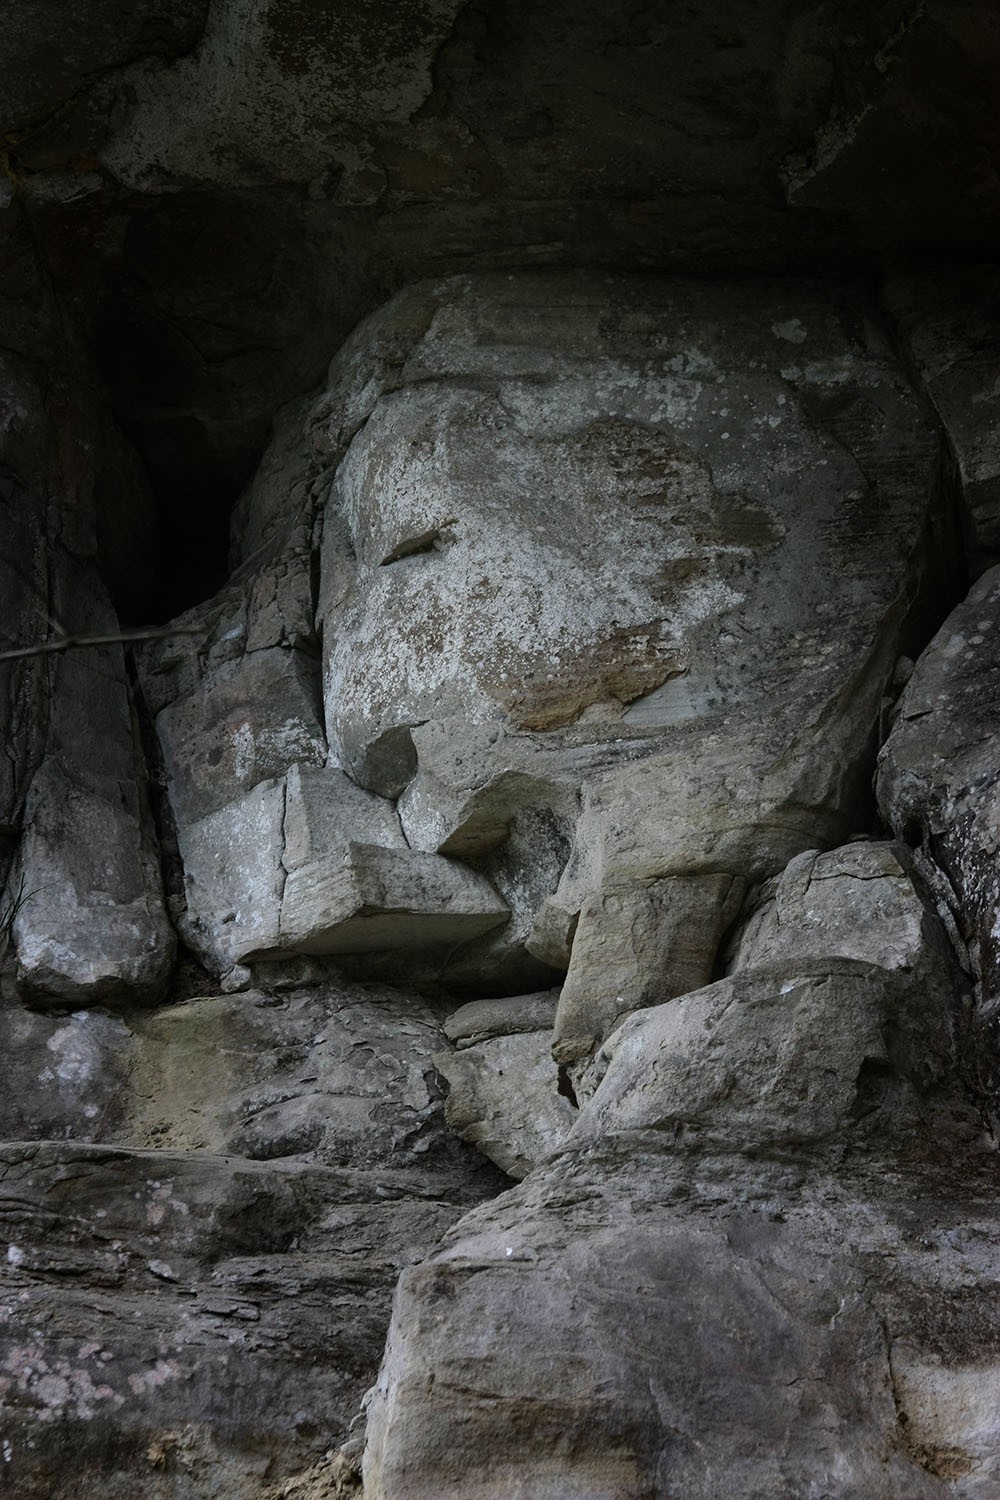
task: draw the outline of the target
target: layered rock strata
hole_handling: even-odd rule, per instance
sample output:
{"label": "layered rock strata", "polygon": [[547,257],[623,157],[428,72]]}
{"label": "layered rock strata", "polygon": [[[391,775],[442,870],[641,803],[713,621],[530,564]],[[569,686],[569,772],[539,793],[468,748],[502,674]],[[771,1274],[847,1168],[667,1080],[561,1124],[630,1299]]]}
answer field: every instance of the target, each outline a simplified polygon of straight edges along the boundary
{"label": "layered rock strata", "polygon": [[[75,647],[77,636],[121,634],[94,561],[115,510],[100,464],[129,477],[133,460],[93,395],[54,405],[29,368],[9,367],[10,510],[18,540],[9,632],[34,652],[37,597],[48,598],[58,666],[42,681],[45,653],[1,660],[17,751],[0,766],[14,961],[4,969],[0,1027],[12,1083],[0,1107],[0,1218],[8,1248],[0,1311],[4,1475],[24,1497],[279,1499],[363,1490],[368,1500],[766,1496],[990,1500],[1000,1479],[992,1261],[997,1234],[991,1100],[995,998],[990,573],[912,665],[949,603],[960,530],[989,550],[988,463],[924,328],[920,284],[898,281],[879,306],[856,280],[706,281],[523,272],[440,278],[411,286],[362,323],[333,360],[323,391],[280,412],[269,452],[234,512],[229,583],[128,656],[124,639]],[[168,1005],[152,1011],[172,972],[175,928],[186,956]],[[204,48],[172,77],[200,78],[213,54]],[[136,108],[154,110],[152,76]]]}

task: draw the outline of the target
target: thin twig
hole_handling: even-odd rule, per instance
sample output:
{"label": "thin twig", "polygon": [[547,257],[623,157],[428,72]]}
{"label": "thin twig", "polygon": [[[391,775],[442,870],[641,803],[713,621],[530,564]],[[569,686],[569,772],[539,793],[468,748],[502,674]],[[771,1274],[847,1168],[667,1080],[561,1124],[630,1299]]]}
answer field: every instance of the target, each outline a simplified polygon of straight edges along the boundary
{"label": "thin twig", "polygon": [[65,651],[69,649],[118,644],[126,644],[131,642],[164,639],[185,635],[194,635],[202,633],[203,627],[174,627],[151,630],[124,631],[106,635],[81,636],[75,635],[62,636],[29,646],[0,651],[0,662]]}

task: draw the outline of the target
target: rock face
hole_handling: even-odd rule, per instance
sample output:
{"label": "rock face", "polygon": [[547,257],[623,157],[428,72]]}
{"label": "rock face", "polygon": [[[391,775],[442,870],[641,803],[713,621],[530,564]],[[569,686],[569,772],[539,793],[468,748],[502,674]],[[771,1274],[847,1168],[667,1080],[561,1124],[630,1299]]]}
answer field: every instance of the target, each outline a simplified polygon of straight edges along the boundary
{"label": "rock face", "polygon": [[1000,452],[997,435],[998,400],[994,372],[994,354],[998,338],[996,315],[998,285],[996,268],[972,266],[941,273],[890,280],[885,296],[950,439],[961,482],[968,547],[976,571],[997,561],[1000,550]]}
{"label": "rock face", "polygon": [[942,0],[770,0],[614,8],[588,0],[414,0],[349,7],[304,0],[9,0],[0,59],[0,1287],[0,1492],[22,1500],[988,1500],[1000,1493],[997,1159],[1000,1071],[994,618],[1000,598],[996,442],[997,27],[988,7]]}
{"label": "rock face", "polygon": [[[848,327],[843,284],[699,289],[651,279],[633,283],[552,277],[465,279],[411,290],[360,328],[337,359],[313,423],[318,446],[340,461],[326,508],[321,587],[326,718],[332,753],[356,781],[398,802],[404,834],[417,847],[471,856],[494,848],[526,800],[569,822],[582,796],[573,849],[558,888],[544,893],[578,931],[555,1034],[563,1063],[585,1059],[622,1014],[640,1004],[665,967],[677,994],[704,982],[746,882],[775,872],[820,826],[828,839],[858,823],[869,724],[886,685],[924,565],[902,539],[936,524],[935,444],[874,326]],[[602,945],[644,923],[654,936],[615,957]],[[499,576],[493,562],[513,526],[519,542]],[[542,932],[533,951],[558,959]],[[878,492],[882,509],[875,531],[869,497]]]}
{"label": "rock face", "polygon": [[958,927],[979,986],[983,1011],[992,1013],[1000,996],[1000,958],[997,927],[1000,897],[996,860],[997,713],[995,691],[997,672],[994,648],[1000,599],[1000,570],[994,569],[980,578],[965,601],[951,614],[919,662],[899,702],[895,725],[879,757],[878,790],[884,817],[893,829],[918,849],[927,881]]}
{"label": "rock face", "polygon": [[[7,355],[0,370],[4,416],[4,487],[11,545],[4,558],[4,635],[12,644],[13,658],[1,663],[11,747],[2,775],[3,825],[8,842],[20,830],[16,861],[10,876],[20,983],[37,1004],[133,1003],[162,997],[174,961],[174,934],[166,916],[157,843],[147,799],[147,776],[118,623],[96,560],[105,534],[125,529],[107,548],[110,578],[132,543],[142,548],[146,494],[137,465],[105,412],[83,387],[68,380],[52,389],[28,363]],[[16,655],[72,638],[99,643],[25,656]]]}
{"label": "rock face", "polygon": [[[455,1215],[493,1189],[492,1175],[446,1131],[431,1058],[447,1043],[433,1012],[413,996],[328,987],[208,999],[122,1019],[84,1011],[58,1020],[0,1010],[6,1047],[22,1071],[13,1076],[25,1102],[6,1104],[0,1168],[0,1221],[7,1248],[0,1331],[0,1380],[8,1445],[4,1478],[19,1496],[125,1495],[138,1484],[151,1496],[216,1494],[236,1500],[261,1492],[266,1478],[308,1466],[315,1452],[346,1433],[379,1359],[397,1270],[426,1253]],[[73,1444],[73,1466],[52,1463],[51,1433]]]}
{"label": "rock face", "polygon": [[[956,962],[943,942],[898,958],[922,903],[887,850],[853,847],[827,859],[827,879],[857,880],[855,915],[867,908],[873,949],[883,939],[886,962],[786,956],[632,1016],[604,1044],[604,1076],[565,1144],[514,1192],[465,1218],[430,1260],[403,1273],[369,1426],[364,1493],[373,1497],[458,1496],[717,1497],[721,1476],[741,1496],[832,1494],[847,1497],[945,1496],[989,1496],[999,1479],[996,1423],[958,1405],[973,1385],[990,1390],[997,1379],[990,1258],[974,1247],[997,1236],[992,1149],[957,1080]],[[807,953],[844,946],[839,935],[794,917],[787,902],[781,935]]]}

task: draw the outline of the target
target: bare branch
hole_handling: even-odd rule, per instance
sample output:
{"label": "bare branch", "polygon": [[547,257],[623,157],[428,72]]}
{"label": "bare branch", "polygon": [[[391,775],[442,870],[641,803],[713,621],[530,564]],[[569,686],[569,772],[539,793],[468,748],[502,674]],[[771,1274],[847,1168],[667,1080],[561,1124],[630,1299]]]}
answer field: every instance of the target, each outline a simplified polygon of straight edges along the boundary
{"label": "bare branch", "polygon": [[113,634],[88,636],[64,635],[34,645],[0,651],[0,662],[61,652],[71,649],[119,644],[126,644],[131,642],[167,639],[180,636],[201,634],[199,627],[167,627],[162,629],[122,631]]}

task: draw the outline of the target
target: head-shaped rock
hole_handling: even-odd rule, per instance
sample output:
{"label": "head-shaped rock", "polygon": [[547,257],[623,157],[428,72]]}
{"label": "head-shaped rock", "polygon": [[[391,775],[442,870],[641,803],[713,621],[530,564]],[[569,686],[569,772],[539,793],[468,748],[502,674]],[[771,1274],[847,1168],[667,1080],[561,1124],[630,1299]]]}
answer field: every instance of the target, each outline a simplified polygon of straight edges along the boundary
{"label": "head-shaped rock", "polygon": [[495,849],[525,805],[558,806],[574,824],[576,845],[559,887],[536,916],[533,949],[558,962],[577,913],[598,926],[655,885],[689,914],[674,933],[678,962],[659,952],[656,974],[638,975],[633,954],[582,981],[597,1009],[572,1043],[587,1052],[619,1014],[707,978],[733,882],[774,872],[797,850],[850,833],[879,701],[893,660],[916,548],[933,504],[934,443],[888,350],[843,283],[755,286],[534,275],[464,278],[412,288],[359,328],[337,360],[313,429],[320,448],[342,456],[327,507],[322,573],[326,719],[332,750],[352,779],[398,804],[411,847],[467,857]]}

